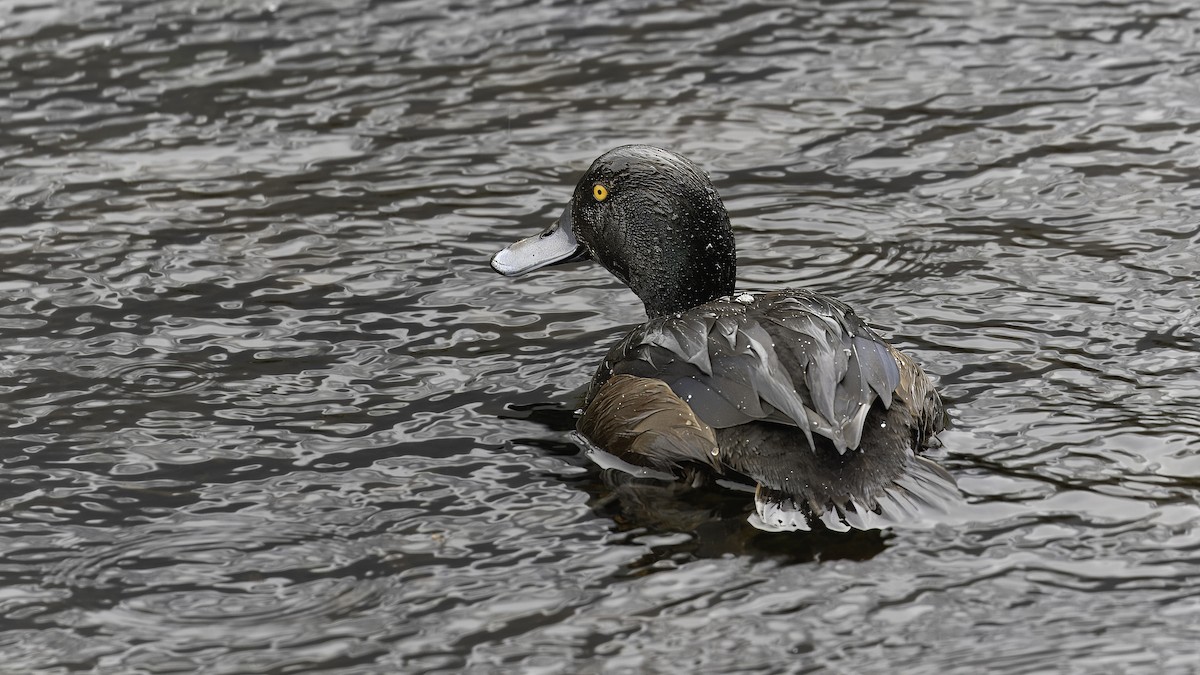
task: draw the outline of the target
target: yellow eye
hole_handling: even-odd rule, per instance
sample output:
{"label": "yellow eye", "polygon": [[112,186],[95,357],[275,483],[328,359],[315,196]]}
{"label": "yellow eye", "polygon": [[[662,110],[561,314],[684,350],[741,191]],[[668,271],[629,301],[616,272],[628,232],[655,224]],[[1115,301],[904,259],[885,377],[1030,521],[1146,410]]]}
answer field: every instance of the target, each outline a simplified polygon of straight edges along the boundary
{"label": "yellow eye", "polygon": [[608,195],[608,191],[606,187],[601,184],[595,184],[593,188],[593,194],[594,198],[598,201],[604,201]]}

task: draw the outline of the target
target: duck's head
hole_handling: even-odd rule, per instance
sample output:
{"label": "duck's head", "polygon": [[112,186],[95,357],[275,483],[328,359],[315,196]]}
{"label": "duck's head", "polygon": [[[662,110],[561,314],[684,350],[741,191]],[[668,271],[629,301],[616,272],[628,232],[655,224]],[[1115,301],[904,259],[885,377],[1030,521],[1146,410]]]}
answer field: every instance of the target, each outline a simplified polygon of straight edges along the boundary
{"label": "duck's head", "polygon": [[673,152],[646,145],[629,145],[616,148],[598,158],[577,184],[573,196],[558,220],[542,233],[517,242],[495,254],[490,264],[497,272],[511,277],[551,265],[593,258],[630,287],[642,301],[650,318],[688,309],[733,292],[737,260],[727,211],[705,172],[693,162]]}

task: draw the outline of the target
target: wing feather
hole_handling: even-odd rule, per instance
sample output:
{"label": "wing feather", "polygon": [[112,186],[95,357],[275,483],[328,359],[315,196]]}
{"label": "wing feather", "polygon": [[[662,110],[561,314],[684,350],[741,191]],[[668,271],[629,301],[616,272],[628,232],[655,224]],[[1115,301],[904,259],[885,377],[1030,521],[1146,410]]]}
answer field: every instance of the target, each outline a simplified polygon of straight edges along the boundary
{"label": "wing feather", "polygon": [[759,420],[799,427],[815,450],[813,433],[826,437],[842,453],[859,445],[867,412],[877,399],[888,409],[901,382],[901,368],[892,349],[843,303],[808,291],[792,290],[762,294],[750,299],[718,300],[691,311],[656,319],[637,328],[614,347],[595,378],[589,400],[612,374],[625,374],[662,379],[706,424],[719,429]]}

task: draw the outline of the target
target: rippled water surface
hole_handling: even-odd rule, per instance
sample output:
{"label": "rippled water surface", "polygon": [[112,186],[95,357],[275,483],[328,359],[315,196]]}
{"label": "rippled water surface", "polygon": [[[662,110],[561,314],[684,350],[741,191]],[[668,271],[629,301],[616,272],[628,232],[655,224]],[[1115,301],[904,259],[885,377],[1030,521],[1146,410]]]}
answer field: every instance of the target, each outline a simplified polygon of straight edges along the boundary
{"label": "rippled water surface", "polygon": [[[291,1],[17,2],[0,3],[0,555],[0,654],[7,672],[189,673],[648,672],[1194,672],[1200,668],[1200,378],[1197,229],[1200,218],[1200,12],[1189,2],[518,2],[498,3]],[[624,142],[650,142],[686,153],[710,171],[733,216],[745,288],[807,286],[843,298],[935,374],[953,417],[937,459],[955,475],[968,502],[933,528],[850,534],[768,534],[749,527],[745,494],[613,482],[585,458],[571,435],[580,392],[609,344],[644,317],[635,297],[595,265],[566,266],[505,280],[486,267],[492,251],[549,223],[592,158]]]}

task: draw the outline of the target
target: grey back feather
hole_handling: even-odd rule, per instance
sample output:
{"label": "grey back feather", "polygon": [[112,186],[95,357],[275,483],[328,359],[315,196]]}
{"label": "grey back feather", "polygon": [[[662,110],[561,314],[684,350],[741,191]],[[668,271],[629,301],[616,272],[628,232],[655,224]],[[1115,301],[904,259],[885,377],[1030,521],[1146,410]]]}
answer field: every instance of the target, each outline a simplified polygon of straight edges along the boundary
{"label": "grey back feather", "polygon": [[815,450],[814,433],[829,439],[840,453],[859,446],[867,412],[877,399],[890,408],[902,375],[893,351],[843,303],[808,291],[790,290],[720,299],[680,314],[662,316],[638,327],[612,348],[593,381],[589,401],[612,374],[624,374],[661,379],[694,410],[698,417],[713,428],[725,428],[758,420],[799,427]]}

